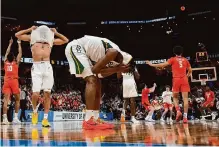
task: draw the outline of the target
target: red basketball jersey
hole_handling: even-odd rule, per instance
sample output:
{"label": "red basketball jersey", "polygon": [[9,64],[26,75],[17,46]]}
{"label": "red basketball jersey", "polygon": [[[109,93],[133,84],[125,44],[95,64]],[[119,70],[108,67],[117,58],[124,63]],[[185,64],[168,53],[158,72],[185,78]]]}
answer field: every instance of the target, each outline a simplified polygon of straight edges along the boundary
{"label": "red basketball jersey", "polygon": [[5,79],[10,78],[18,78],[18,64],[14,61],[10,63],[11,62],[6,61],[4,64],[5,75]]}
{"label": "red basketball jersey", "polygon": [[185,77],[187,74],[187,69],[191,66],[189,62],[186,58],[179,56],[175,56],[177,57],[173,57],[168,60],[168,62],[172,67],[173,78],[178,78]]}

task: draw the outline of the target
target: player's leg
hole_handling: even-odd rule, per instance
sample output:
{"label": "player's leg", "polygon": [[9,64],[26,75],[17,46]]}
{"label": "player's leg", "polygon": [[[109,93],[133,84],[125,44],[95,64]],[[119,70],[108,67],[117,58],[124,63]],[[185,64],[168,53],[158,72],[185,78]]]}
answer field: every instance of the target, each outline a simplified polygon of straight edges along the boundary
{"label": "player's leg", "polygon": [[37,63],[33,63],[31,71],[32,83],[32,105],[33,109],[32,118],[32,122],[34,125],[38,123],[38,115],[37,110],[38,112],[37,108],[37,105],[40,93],[40,91],[42,87],[42,77],[40,69],[37,68],[39,68],[39,64]]}
{"label": "player's leg", "polygon": [[45,127],[50,127],[50,124],[48,120],[48,116],[51,104],[51,90],[54,84],[53,70],[51,64],[48,62],[46,62],[42,64],[41,69],[45,71],[44,75],[42,79],[42,88],[44,91],[44,96],[43,94],[44,100],[44,117],[42,122],[42,126]]}
{"label": "player's leg", "polygon": [[8,105],[9,99],[10,101],[11,90],[8,84],[8,82],[4,82],[3,89],[4,98],[3,102],[4,100],[3,109],[3,122],[2,123],[6,125],[9,124],[7,116]]}
{"label": "player's leg", "polygon": [[173,90],[172,88],[173,94],[173,100],[175,108],[177,112],[176,117],[176,122],[180,121],[181,119],[182,114],[180,110],[179,103],[179,93],[181,84],[179,83],[181,82],[180,79],[181,78],[173,78]]}
{"label": "player's leg", "polygon": [[184,106],[184,110],[183,119],[187,119],[188,109],[188,92],[182,92],[183,102]]}
{"label": "player's leg", "polygon": [[95,86],[97,86],[96,90],[95,105],[94,114],[94,118],[97,119],[99,118],[100,102],[101,98],[101,81],[98,77],[97,79],[97,85]]}
{"label": "player's leg", "polygon": [[153,121],[156,121],[152,119],[153,113],[154,115],[155,108],[153,106],[149,106],[149,110],[150,110],[148,114],[148,120],[147,121],[155,122]]}
{"label": "player's leg", "polygon": [[164,112],[162,114],[160,121],[162,122],[166,121],[164,119],[166,115],[166,114],[168,111],[168,104],[166,103],[164,103]]}
{"label": "player's leg", "polygon": [[138,123],[138,122],[135,118],[136,109],[136,105],[135,98],[130,98],[131,108],[131,121],[134,123]]}
{"label": "player's leg", "polygon": [[181,120],[182,113],[181,113],[179,105],[179,98],[178,100],[179,93],[177,92],[173,92],[173,100],[176,111],[177,112],[176,119],[177,122]]}
{"label": "player's leg", "polygon": [[180,80],[182,80],[181,83],[182,83],[181,88],[182,95],[183,99],[184,107],[183,122],[183,123],[187,123],[188,121],[187,117],[188,111],[188,105],[189,107],[188,102],[188,92],[190,92],[190,87],[188,82],[188,78],[186,77],[182,79]]}
{"label": "player's leg", "polygon": [[172,104],[169,105],[170,115],[170,122],[172,123],[173,122],[172,117],[173,112],[173,108]]}
{"label": "player's leg", "polygon": [[13,120],[13,123],[20,123],[19,119],[18,118],[18,112],[20,108],[20,93],[19,84],[17,79],[13,80],[13,82],[11,86],[12,92],[14,94],[15,98],[15,112]]}

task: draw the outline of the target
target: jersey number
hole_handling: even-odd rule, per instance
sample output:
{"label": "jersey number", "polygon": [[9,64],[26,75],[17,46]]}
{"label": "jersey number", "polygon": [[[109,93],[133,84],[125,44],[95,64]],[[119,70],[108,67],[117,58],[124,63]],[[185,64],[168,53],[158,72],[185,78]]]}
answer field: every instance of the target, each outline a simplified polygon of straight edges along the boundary
{"label": "jersey number", "polygon": [[81,46],[77,45],[76,49],[78,53],[81,53]]}
{"label": "jersey number", "polygon": [[183,68],[183,66],[182,61],[179,61],[179,67],[182,68]]}
{"label": "jersey number", "polygon": [[12,71],[12,66],[7,66],[7,71]]}

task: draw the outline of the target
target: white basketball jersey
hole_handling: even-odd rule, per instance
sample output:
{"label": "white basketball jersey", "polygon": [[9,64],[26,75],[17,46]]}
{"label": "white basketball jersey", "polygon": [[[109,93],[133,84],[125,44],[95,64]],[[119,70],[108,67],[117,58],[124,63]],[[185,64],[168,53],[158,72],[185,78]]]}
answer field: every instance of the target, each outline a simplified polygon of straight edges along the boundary
{"label": "white basketball jersey", "polygon": [[106,47],[109,45],[113,48],[119,51],[122,55],[124,59],[123,58],[123,63],[127,65],[132,58],[132,56],[127,53],[121,51],[119,47],[116,44],[109,40],[108,39],[94,36],[85,35],[85,36],[79,39],[77,39],[78,43],[83,46],[86,52],[86,54],[92,61],[97,62],[102,58],[105,56],[107,49]]}
{"label": "white basketball jersey", "polygon": [[171,101],[172,95],[173,95],[171,91],[167,92],[168,91],[164,91],[162,95],[163,101],[164,102],[169,103],[167,104],[172,104],[172,99]]}
{"label": "white basketball jersey", "polygon": [[54,38],[54,32],[51,31],[50,28],[44,25],[41,26],[37,27],[36,29],[31,32],[31,39],[30,44],[32,45],[36,43],[37,42],[45,42],[49,44],[51,48],[53,46]]}

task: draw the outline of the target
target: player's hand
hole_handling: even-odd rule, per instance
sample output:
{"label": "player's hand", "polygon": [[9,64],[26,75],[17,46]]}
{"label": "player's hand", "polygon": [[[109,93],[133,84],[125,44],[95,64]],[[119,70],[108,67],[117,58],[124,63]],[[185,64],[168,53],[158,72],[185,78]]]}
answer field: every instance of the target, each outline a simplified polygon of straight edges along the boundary
{"label": "player's hand", "polygon": [[29,29],[31,29],[31,31],[35,30],[37,27],[38,26],[33,26]]}
{"label": "player's hand", "polygon": [[122,64],[118,66],[119,70],[119,72],[126,73],[130,71],[130,66],[128,65],[124,65]]}
{"label": "player's hand", "polygon": [[146,64],[150,65],[151,67],[151,62],[148,60],[146,60]]}
{"label": "player's hand", "polygon": [[11,39],[9,41],[10,44],[14,43],[13,42],[12,36]]}
{"label": "player's hand", "polygon": [[55,33],[57,33],[57,30],[55,28],[51,28],[50,30]]}
{"label": "player's hand", "polygon": [[154,83],[153,86],[156,87],[157,87],[156,83]]}

